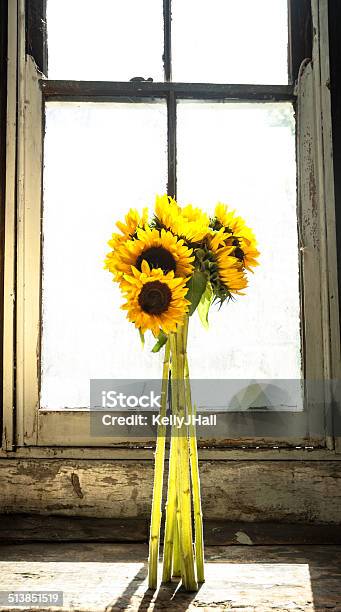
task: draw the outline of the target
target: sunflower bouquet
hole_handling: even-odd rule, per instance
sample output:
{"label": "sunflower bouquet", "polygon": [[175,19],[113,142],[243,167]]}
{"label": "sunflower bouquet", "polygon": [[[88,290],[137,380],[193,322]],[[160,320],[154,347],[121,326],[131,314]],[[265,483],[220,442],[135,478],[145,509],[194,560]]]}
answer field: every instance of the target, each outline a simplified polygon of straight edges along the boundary
{"label": "sunflower bouquet", "polygon": [[[195,407],[192,402],[187,355],[187,345],[189,318],[196,310],[205,328],[207,327],[209,310],[213,303],[222,304],[238,295],[247,287],[247,272],[257,265],[258,250],[253,232],[245,224],[244,220],[222,203],[216,205],[213,218],[190,204],[181,208],[169,195],[156,196],[155,212],[150,219],[146,208],[140,214],[132,208],[125,217],[125,222],[116,223],[119,232],[114,233],[109,243],[111,250],[106,257],[105,266],[119,285],[125,300],[122,308],[127,311],[127,317],[137,328],[143,341],[145,332],[150,331],[155,338],[154,353],[164,348],[164,356],[160,416],[157,437],[149,548],[149,588],[156,588],[159,552],[166,431],[162,418],[166,416],[168,399],[170,399],[172,412],[182,426],[172,427],[169,459],[168,484],[164,535],[162,580],[167,583],[174,576],[181,577],[184,588],[189,591],[197,590],[199,583],[204,581],[203,531],[195,421]],[[193,548],[192,514],[195,535]],[[171,392],[168,398],[169,378]]]}

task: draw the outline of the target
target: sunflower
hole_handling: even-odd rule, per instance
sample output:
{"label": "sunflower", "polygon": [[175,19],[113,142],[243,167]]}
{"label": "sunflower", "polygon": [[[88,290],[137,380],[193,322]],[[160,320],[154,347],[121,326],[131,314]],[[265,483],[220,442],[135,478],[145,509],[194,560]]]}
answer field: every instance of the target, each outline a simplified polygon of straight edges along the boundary
{"label": "sunflower", "polygon": [[184,239],[179,239],[170,232],[163,229],[161,230],[151,229],[147,225],[145,229],[137,229],[136,234],[137,238],[126,241],[113,251],[113,255],[108,259],[111,271],[115,274],[115,279],[120,282],[123,289],[126,284],[125,274],[131,274],[132,266],[141,272],[143,260],[147,262],[150,268],[159,268],[165,273],[172,271],[176,277],[187,277],[193,272],[193,267],[192,263],[194,259],[192,252],[184,243]]}
{"label": "sunflower", "polygon": [[198,208],[194,207],[190,204],[182,208],[177,203],[174,199],[166,195],[161,196],[157,196],[155,205],[156,225],[162,227],[183,238],[188,242],[198,243],[202,241],[209,232],[209,217]]}
{"label": "sunflower", "polygon": [[242,290],[247,287],[247,279],[243,270],[237,257],[233,256],[234,246],[220,246],[221,235],[209,238],[210,258],[210,264],[211,282],[214,292],[219,300],[222,302],[227,298],[231,298],[233,294],[238,294],[243,295]]}
{"label": "sunflower", "polygon": [[114,272],[115,262],[115,258],[114,251],[127,240],[133,238],[136,233],[137,228],[144,228],[148,222],[148,209],[144,208],[141,216],[136,209],[130,209],[125,218],[125,222],[118,221],[116,224],[117,228],[121,231],[121,234],[117,233],[113,233],[111,238],[108,242],[108,244],[113,250],[107,254],[104,268]]}
{"label": "sunflower", "polygon": [[256,246],[256,242],[254,237],[248,238],[244,236],[240,237],[235,237],[227,239],[225,243],[227,245],[232,244],[233,248],[232,255],[237,258],[240,263],[240,267],[244,268],[253,273],[252,268],[259,265],[257,258],[260,254]]}
{"label": "sunflower", "polygon": [[243,218],[235,215],[235,211],[228,211],[227,206],[221,203],[217,203],[215,210],[215,216],[210,225],[213,230],[215,230],[215,234],[213,240],[216,245],[218,241],[221,246],[226,246],[233,247],[231,253],[239,262],[240,266],[252,272],[252,267],[259,265],[257,259],[260,254],[257,248],[257,243],[254,235],[251,229],[247,227]]}
{"label": "sunflower", "polygon": [[119,244],[124,241],[130,238],[134,237],[135,233],[138,228],[143,228],[147,225],[148,221],[148,209],[144,208],[141,216],[136,209],[130,209],[125,218],[125,222],[118,221],[116,224],[117,228],[121,231],[121,234],[114,233],[111,239],[108,244],[114,248]]}
{"label": "sunflower", "polygon": [[173,198],[165,194],[161,196],[157,195],[155,203],[155,209],[156,223],[162,227],[166,229],[171,230],[174,223],[181,212],[181,208]]}
{"label": "sunflower", "polygon": [[215,208],[215,216],[213,222],[213,229],[218,230],[223,228],[226,233],[237,235],[240,235],[248,229],[243,218],[239,216],[236,216],[235,211],[228,211],[227,205],[222,203],[218,203]]}
{"label": "sunflower", "polygon": [[146,260],[142,260],[141,271],[133,266],[131,270],[131,275],[124,275],[127,285],[125,293],[127,301],[122,307],[127,313],[128,320],[134,323],[136,328],[140,329],[143,334],[150,329],[156,337],[161,330],[167,334],[176,330],[178,325],[182,325],[188,310],[189,301],[185,299],[188,289],[186,285],[186,279],[175,277],[173,270],[165,274],[161,268],[150,268]]}

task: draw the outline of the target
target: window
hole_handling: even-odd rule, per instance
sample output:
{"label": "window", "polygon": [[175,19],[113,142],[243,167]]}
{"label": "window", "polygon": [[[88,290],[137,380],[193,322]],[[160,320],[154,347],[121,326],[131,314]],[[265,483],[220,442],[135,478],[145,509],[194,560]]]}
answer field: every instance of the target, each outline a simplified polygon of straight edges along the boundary
{"label": "window", "polygon": [[[192,377],[281,380],[307,378],[324,378],[324,355],[315,356],[315,342],[323,344],[323,307],[321,275],[313,272],[322,254],[314,242],[323,222],[314,218],[312,182],[307,190],[306,176],[314,181],[318,173],[314,139],[309,150],[304,139],[317,131],[307,93],[314,85],[311,64],[299,73],[301,61],[312,57],[310,3],[282,0],[215,0],[209,3],[202,0],[130,0],[126,2],[98,0],[95,12],[91,0],[49,0],[26,6],[26,41],[27,61],[19,95],[25,116],[22,132],[22,158],[18,157],[22,181],[19,185],[17,357],[17,429],[19,445],[94,446],[136,443],[130,440],[95,439],[89,435],[88,403],[90,378],[160,377],[160,356],[139,353],[138,338],[118,308],[119,296],[101,265],[115,220],[129,207],[152,206],[155,194],[167,191],[183,202],[193,201],[210,209],[219,199],[235,206],[254,228],[262,251],[261,267],[250,284],[247,298],[227,306],[218,327],[212,314],[209,347],[217,347],[216,353],[206,349],[205,332],[194,319],[190,354]],[[311,398],[305,388],[302,403],[278,413],[269,403],[265,414],[246,410],[232,412],[227,445],[291,444],[326,445],[324,400]],[[42,26],[46,4],[47,35]],[[318,33],[315,37],[315,53],[320,52]],[[305,252],[311,248],[311,257],[305,260]],[[41,78],[36,66],[48,76]],[[315,222],[312,233],[306,229]]]}

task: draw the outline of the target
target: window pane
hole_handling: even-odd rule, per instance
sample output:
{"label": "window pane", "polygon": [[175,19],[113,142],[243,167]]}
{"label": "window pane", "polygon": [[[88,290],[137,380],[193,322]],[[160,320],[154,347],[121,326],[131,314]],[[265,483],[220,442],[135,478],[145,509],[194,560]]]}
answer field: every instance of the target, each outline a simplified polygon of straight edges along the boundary
{"label": "window pane", "polygon": [[42,381],[41,406],[56,409],[66,407],[83,407],[89,404],[89,378],[159,377],[161,355],[152,355],[148,349],[141,353],[137,330],[125,319],[125,312],[120,309],[122,298],[108,271],[103,269],[103,259],[110,249],[107,245],[116,221],[122,219],[131,206],[141,208],[154,202],[155,194],[166,191],[167,159],[166,148],[167,113],[164,102],[146,103],[81,104],[56,102],[47,104],[46,117],[43,234],[43,292]]}
{"label": "window pane", "polygon": [[288,83],[287,56],[288,36],[287,13],[287,0],[173,0],[172,5],[173,26],[172,33],[173,81],[197,82],[283,84]]}
{"label": "window pane", "polygon": [[129,80],[134,77],[139,76],[146,78],[151,77],[155,80],[163,80],[162,56],[163,52],[163,15],[162,2],[158,0],[148,0],[144,3],[140,0],[69,0],[47,0],[48,51],[48,74],[51,79],[98,80]]}
{"label": "window pane", "polygon": [[299,307],[298,241],[297,236],[295,143],[293,110],[291,104],[281,103],[254,104],[184,102],[178,105],[178,200],[183,203],[191,202],[212,209],[217,201],[225,202],[238,212],[254,230],[259,243],[260,265],[251,276],[246,294],[223,306],[219,312],[213,307],[209,331],[205,333],[196,316],[191,322],[189,351],[192,377],[225,378],[295,379],[301,377]]}

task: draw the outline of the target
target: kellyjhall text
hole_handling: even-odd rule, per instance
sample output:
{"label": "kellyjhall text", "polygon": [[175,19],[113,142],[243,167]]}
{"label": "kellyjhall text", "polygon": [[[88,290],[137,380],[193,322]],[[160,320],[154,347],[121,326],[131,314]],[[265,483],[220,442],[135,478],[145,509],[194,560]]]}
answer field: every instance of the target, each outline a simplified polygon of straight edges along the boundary
{"label": "kellyjhall text", "polygon": [[193,425],[205,427],[210,426],[216,426],[217,422],[217,414],[201,415],[194,415],[180,416],[176,415],[162,416],[155,414],[146,415],[144,414],[130,414],[126,416],[108,414],[104,414],[101,419],[103,426],[132,426],[136,427],[141,426],[171,426],[179,429],[184,425],[186,426]]}

